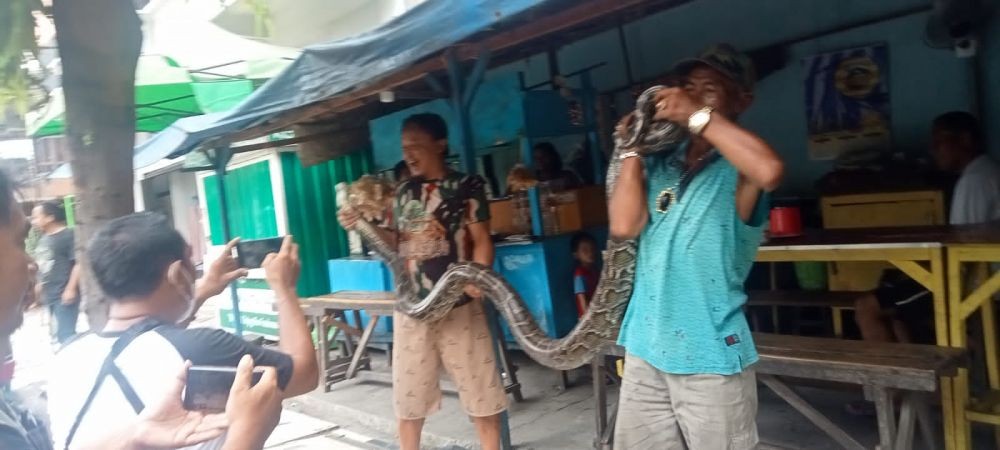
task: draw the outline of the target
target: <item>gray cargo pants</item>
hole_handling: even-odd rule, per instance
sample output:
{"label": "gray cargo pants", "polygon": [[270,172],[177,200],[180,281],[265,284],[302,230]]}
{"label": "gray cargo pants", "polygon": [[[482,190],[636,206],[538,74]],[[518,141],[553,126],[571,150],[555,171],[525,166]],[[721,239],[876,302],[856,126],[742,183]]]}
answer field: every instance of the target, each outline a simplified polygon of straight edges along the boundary
{"label": "gray cargo pants", "polygon": [[630,354],[626,357],[614,438],[614,449],[619,450],[684,450],[753,450],[758,442],[756,422],[757,404],[756,376],[752,370],[729,376],[705,374],[693,375],[673,375],[662,372],[636,356]]}

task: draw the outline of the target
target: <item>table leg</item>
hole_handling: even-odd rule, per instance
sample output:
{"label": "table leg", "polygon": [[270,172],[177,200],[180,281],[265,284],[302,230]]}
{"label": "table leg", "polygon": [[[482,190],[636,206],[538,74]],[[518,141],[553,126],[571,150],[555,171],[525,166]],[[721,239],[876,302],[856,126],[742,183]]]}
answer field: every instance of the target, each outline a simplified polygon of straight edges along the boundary
{"label": "table leg", "polygon": [[839,338],[843,338],[843,316],[844,308],[835,307],[831,309],[834,334],[835,337]]}
{"label": "table leg", "polygon": [[891,450],[895,448],[894,444],[896,433],[896,423],[894,403],[890,391],[884,387],[873,387],[871,388],[875,403],[880,439],[879,449],[884,450]]}
{"label": "table leg", "polygon": [[[965,450],[971,447],[971,429],[965,415],[969,399],[968,378],[968,369],[960,368],[956,377],[950,380],[942,380],[942,405],[945,428],[945,449]],[[950,281],[947,291],[947,330],[949,334],[947,345],[960,348],[966,348],[966,324],[961,312],[961,305],[963,297],[963,290],[960,257],[949,249],[946,277]],[[933,291],[935,295],[935,310],[937,313],[938,303],[937,291]],[[946,393],[951,396],[949,402]],[[939,335],[939,346],[941,339]]]}
{"label": "table leg", "polygon": [[491,303],[484,303],[484,310],[490,331],[493,338],[495,355],[501,375],[506,376],[505,387],[505,391],[511,393],[515,402],[523,402],[523,395],[516,374],[516,370],[510,361],[505,344],[499,317],[499,315]]}
{"label": "table leg", "polygon": [[599,355],[594,357],[591,363],[593,390],[594,388],[594,396],[596,403],[595,411],[596,435],[595,446],[599,446],[601,440],[605,433],[607,425],[606,385],[604,382],[604,374],[602,367],[603,355]]}
{"label": "table leg", "polygon": [[347,370],[345,377],[345,379],[351,379],[356,375],[361,360],[367,352],[367,345],[376,327],[380,317],[376,315],[371,317],[368,325],[364,329],[362,336],[359,341]]}
{"label": "table leg", "polygon": [[913,447],[913,440],[915,429],[915,422],[916,418],[915,414],[914,405],[915,398],[913,393],[906,393],[904,396],[899,416],[898,431],[896,437],[895,450],[911,450]]}
{"label": "table leg", "polygon": [[[786,402],[846,449],[851,450],[863,450],[866,448],[822,413],[816,409],[778,378],[771,375],[758,374],[758,380],[765,385]],[[884,450],[893,450],[889,447]]]}
{"label": "table leg", "polygon": [[925,448],[929,450],[937,450],[938,446],[938,437],[935,428],[935,424],[932,418],[927,396],[925,395],[919,397],[919,401],[915,402],[915,410],[917,417],[917,421],[921,434],[922,438],[925,443]]}
{"label": "table leg", "polygon": [[[945,262],[945,253],[943,249],[932,251],[925,286],[932,293],[934,309],[934,322],[937,346],[955,346],[953,315],[955,311],[951,306],[949,286],[946,281],[950,279],[950,262],[947,268]],[[940,383],[944,445],[946,449],[962,448],[958,443],[958,436],[961,432],[964,419],[964,406],[960,405],[956,389],[958,377],[954,378],[941,378]]]}
{"label": "table leg", "polygon": [[327,338],[327,330],[324,324],[323,315],[312,316],[314,327],[317,333],[318,346],[317,351],[317,358],[319,373],[319,382],[324,392],[329,392],[329,386],[327,378],[327,369],[329,366],[329,344]]}
{"label": "table leg", "polygon": [[616,402],[611,408],[608,417],[608,422],[602,437],[600,439],[600,450],[612,450],[614,439],[614,430],[616,425],[618,404]]}
{"label": "table leg", "polygon": [[[498,370],[507,372],[509,380],[512,384],[515,401],[519,402],[523,400],[519,385],[516,376],[512,367],[510,366],[503,340],[502,330],[499,325],[499,320],[496,312],[491,303],[484,301],[484,311],[491,336],[494,343],[494,351]],[[513,448],[510,434],[509,421],[509,411],[505,410],[500,413],[501,429],[501,450],[512,450]]]}
{"label": "table leg", "polygon": [[[350,333],[344,332],[344,346],[345,350],[344,357],[351,356],[355,353],[355,346]],[[347,321],[347,316],[345,312],[341,311],[340,315],[343,319],[344,325],[349,325]],[[360,330],[362,328],[361,325],[360,320],[356,320],[356,328]]]}

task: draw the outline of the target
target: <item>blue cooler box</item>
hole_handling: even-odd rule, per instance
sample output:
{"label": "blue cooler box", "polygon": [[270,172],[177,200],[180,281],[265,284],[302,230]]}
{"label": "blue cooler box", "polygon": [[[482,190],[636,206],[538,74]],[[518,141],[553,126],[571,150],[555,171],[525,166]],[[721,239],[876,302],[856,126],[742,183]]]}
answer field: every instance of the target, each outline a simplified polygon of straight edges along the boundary
{"label": "blue cooler box", "polygon": [[[391,272],[382,260],[370,257],[352,256],[328,261],[328,269],[331,293],[346,290],[361,291],[394,291]],[[374,342],[382,342],[391,341],[392,317],[383,317],[376,328],[372,340]],[[368,324],[369,316],[365,312],[361,310],[361,328]],[[346,313],[348,323],[354,326],[359,326],[354,322],[354,313]]]}

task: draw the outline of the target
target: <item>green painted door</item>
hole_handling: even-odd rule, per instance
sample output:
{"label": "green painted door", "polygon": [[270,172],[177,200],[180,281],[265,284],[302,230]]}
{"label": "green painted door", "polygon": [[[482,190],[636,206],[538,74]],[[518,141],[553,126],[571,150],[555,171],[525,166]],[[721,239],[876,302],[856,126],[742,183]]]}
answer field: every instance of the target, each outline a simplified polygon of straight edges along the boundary
{"label": "green painted door", "polygon": [[[278,233],[271,179],[269,161],[261,162],[230,170],[224,177],[227,198],[231,235],[247,240],[277,237]],[[203,179],[206,205],[210,227],[210,240],[213,245],[225,245],[221,216],[221,209],[216,175],[211,175]]]}
{"label": "green painted door", "polygon": [[302,272],[299,288],[300,295],[312,296],[330,293],[328,260],[346,256],[349,252],[347,237],[336,218],[337,209],[335,187],[339,182],[351,182],[370,171],[370,151],[353,153],[325,163],[306,168],[302,167],[297,155],[293,153],[283,153],[281,157],[289,231],[300,245],[300,256],[302,260]]}

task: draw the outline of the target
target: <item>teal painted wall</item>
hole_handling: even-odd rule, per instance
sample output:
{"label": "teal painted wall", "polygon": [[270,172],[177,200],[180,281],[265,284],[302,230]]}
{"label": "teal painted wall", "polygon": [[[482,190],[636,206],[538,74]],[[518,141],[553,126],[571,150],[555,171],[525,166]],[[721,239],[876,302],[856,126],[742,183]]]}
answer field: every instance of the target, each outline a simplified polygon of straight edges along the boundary
{"label": "teal painted wall", "polygon": [[[278,232],[271,183],[269,161],[262,161],[251,165],[229,170],[224,174],[231,235],[246,240],[276,237]],[[225,245],[221,216],[221,209],[216,175],[209,175],[203,179],[206,205],[210,231],[210,240],[213,245]]]}
{"label": "teal painted wall", "polygon": [[[520,83],[516,75],[508,73],[501,76],[495,76],[481,86],[471,106],[472,116],[489,119],[474,121],[474,146],[479,149],[516,139],[523,132],[524,124]],[[457,123],[448,100],[440,99],[425,103],[372,120],[369,125],[376,171],[392,168],[401,158],[400,132],[403,121],[411,115],[426,112],[439,114],[449,125],[450,130],[454,130]],[[453,131],[449,135],[451,154],[457,155],[456,149],[461,146],[459,134]]]}
{"label": "teal painted wall", "polygon": [[[829,162],[809,160],[807,155],[801,59],[808,55],[884,41],[889,49],[892,138],[895,151],[923,154],[928,144],[928,125],[935,115],[953,109],[973,110],[975,96],[971,83],[973,73],[969,60],[958,59],[952,51],[932,49],[923,44],[923,31],[928,13],[918,13],[900,18],[809,40],[791,46],[787,66],[759,82],[755,103],[742,119],[743,123],[771,142],[788,162],[787,178],[781,190],[783,194],[811,193],[814,181],[831,167]],[[654,77],[668,70],[676,60],[693,55],[709,44],[718,41],[727,41],[742,49],[756,49],[806,36],[816,32],[859,23],[892,13],[931,4],[927,1],[909,0],[698,0],[686,5],[650,16],[626,25],[624,29],[635,80]],[[558,52],[561,72],[568,73],[602,62],[608,64],[593,71],[594,83],[599,91],[616,90],[628,84],[617,30],[611,30],[567,45]],[[1000,121],[1000,20],[994,14],[982,43],[984,120],[992,153],[1000,158],[1000,130],[991,125]],[[548,64],[544,55],[537,55],[490,71],[490,76],[522,72],[528,86],[548,79]],[[627,94],[622,94],[617,102],[621,110],[629,108]]]}

